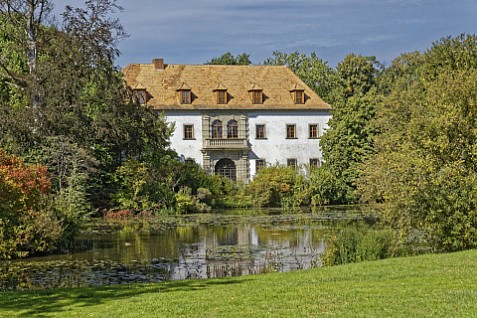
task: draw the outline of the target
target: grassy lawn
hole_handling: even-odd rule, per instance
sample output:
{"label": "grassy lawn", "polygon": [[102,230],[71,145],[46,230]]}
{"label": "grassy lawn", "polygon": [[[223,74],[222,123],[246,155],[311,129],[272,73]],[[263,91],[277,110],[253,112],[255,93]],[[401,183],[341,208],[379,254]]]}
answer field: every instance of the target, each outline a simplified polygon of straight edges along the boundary
{"label": "grassy lawn", "polygon": [[0,317],[194,317],[473,317],[477,317],[477,250],[458,253],[391,259],[289,273],[258,275],[224,279],[181,281],[143,285],[130,285],[96,288],[60,289],[32,292],[0,292]]}

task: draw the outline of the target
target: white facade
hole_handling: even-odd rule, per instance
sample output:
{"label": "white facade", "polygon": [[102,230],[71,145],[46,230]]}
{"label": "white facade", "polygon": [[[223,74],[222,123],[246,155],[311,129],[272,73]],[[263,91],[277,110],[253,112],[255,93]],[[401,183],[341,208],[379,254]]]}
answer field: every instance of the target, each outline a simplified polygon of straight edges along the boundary
{"label": "white facade", "polygon": [[[249,156],[250,164],[250,172],[252,179],[256,172],[256,163],[257,159],[264,159],[267,165],[276,164],[287,165],[287,159],[296,159],[298,165],[308,165],[311,159],[318,159],[320,163],[323,161],[322,152],[319,144],[320,138],[323,132],[327,127],[331,115],[329,111],[258,111],[248,113],[249,123],[249,140],[251,147],[251,152]],[[256,125],[265,125],[265,139],[256,139]],[[287,125],[295,125],[296,129],[296,138],[287,138]],[[309,133],[310,125],[317,125],[318,129],[318,138],[309,138]]]}
{"label": "white facade", "polygon": [[[246,118],[246,143],[249,148],[248,155],[247,174],[248,178],[253,178],[257,170],[256,164],[258,160],[263,160],[266,165],[280,164],[287,165],[289,159],[295,159],[298,166],[310,164],[310,158],[323,162],[322,152],[319,144],[321,136],[328,126],[328,122],[331,117],[330,110],[287,110],[261,111],[249,110],[239,115]],[[175,123],[175,130],[171,140],[171,146],[183,159],[191,158],[201,165],[204,165],[204,153],[203,149],[210,132],[211,127],[203,127],[204,123],[211,121],[204,121],[204,117],[208,117],[210,112],[205,111],[165,111],[167,121]],[[295,138],[287,138],[287,125],[295,125]],[[184,130],[185,125],[193,127],[193,138],[186,138]],[[257,125],[262,125],[265,133],[264,138],[257,138]],[[318,129],[316,138],[310,138],[310,126],[314,126]]]}
{"label": "white facade", "polygon": [[[169,123],[174,123],[176,129],[170,139],[172,148],[183,158],[186,159],[191,158],[195,160],[198,164],[203,165],[202,155],[201,150],[203,146],[202,125],[202,113],[195,111],[169,111],[164,114],[166,114],[166,118]],[[193,125],[193,139],[186,139],[184,133],[184,125]]]}

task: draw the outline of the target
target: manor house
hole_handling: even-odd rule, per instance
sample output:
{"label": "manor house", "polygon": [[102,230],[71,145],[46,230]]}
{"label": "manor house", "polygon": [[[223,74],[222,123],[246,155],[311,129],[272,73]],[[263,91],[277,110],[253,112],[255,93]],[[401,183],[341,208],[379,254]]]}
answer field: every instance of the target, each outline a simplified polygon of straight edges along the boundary
{"label": "manor house", "polygon": [[138,103],[151,106],[165,113],[168,121],[175,123],[175,131],[171,139],[171,145],[184,160],[192,159],[201,164],[206,171],[226,176],[236,181],[248,182],[260,168],[276,163],[296,167],[303,165],[318,166],[322,161],[322,153],[320,147],[320,136],[327,127],[327,123],[331,116],[331,107],[326,103],[287,67],[281,66],[183,65],[165,64],[163,59],[154,59],[151,64],[131,64],[123,69],[124,78],[131,95]]}

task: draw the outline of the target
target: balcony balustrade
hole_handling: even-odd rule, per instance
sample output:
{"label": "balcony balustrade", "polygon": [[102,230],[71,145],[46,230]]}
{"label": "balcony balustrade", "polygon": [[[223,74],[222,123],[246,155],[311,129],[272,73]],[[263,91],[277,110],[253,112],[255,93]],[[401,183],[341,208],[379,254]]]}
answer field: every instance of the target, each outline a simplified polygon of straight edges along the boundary
{"label": "balcony balustrade", "polygon": [[248,148],[247,138],[228,138],[230,139],[222,138],[216,139],[209,138],[204,140],[204,148],[213,149],[233,149]]}

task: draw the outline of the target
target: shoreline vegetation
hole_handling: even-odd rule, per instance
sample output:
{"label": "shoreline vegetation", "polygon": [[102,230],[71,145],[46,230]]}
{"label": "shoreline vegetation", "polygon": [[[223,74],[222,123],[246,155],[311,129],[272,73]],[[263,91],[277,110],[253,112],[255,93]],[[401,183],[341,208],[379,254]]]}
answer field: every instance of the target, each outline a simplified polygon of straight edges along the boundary
{"label": "shoreline vegetation", "polygon": [[204,280],[175,281],[155,284],[113,286],[97,288],[52,289],[40,291],[0,293],[0,317],[40,316],[45,317],[244,317],[406,317],[473,317],[477,311],[477,249],[462,252],[424,255],[412,257],[396,258],[293,272],[246,276],[242,277]]}

